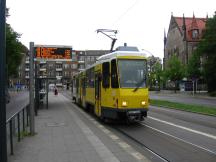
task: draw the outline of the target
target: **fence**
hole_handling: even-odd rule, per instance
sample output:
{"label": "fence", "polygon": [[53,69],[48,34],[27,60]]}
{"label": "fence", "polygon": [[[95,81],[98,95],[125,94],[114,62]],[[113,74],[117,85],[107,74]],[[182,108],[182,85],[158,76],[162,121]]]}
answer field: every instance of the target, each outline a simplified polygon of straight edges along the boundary
{"label": "fence", "polygon": [[10,150],[10,154],[13,155],[14,153],[14,145],[15,141],[14,141],[17,137],[17,141],[20,142],[21,138],[21,135],[23,138],[23,135],[27,132],[27,128],[29,125],[29,104],[27,104],[12,115],[8,118],[6,122],[7,130],[7,142],[8,150]]}

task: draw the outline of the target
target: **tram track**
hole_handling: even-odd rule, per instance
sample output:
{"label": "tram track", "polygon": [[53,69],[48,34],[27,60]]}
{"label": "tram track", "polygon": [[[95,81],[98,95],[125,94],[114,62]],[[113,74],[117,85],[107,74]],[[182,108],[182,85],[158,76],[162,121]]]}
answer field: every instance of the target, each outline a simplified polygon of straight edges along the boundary
{"label": "tram track", "polygon": [[[154,159],[153,161],[164,161],[168,162],[170,161],[174,161],[178,162],[186,160],[187,161],[211,161],[215,161],[216,157],[215,152],[204,148],[200,146],[178,138],[174,136],[170,136],[161,132],[151,128],[152,127],[147,124],[143,124],[143,121],[131,126],[127,126],[119,125],[110,127],[123,136],[136,144],[145,152],[145,150],[146,150],[156,157]],[[136,127],[135,129],[133,128]]]}
{"label": "tram track", "polygon": [[144,149],[146,150],[157,157],[161,160],[165,162],[170,162],[170,160],[169,160],[152,149],[143,143],[138,140],[127,133],[120,129],[115,127],[114,129],[131,140],[140,146]]}

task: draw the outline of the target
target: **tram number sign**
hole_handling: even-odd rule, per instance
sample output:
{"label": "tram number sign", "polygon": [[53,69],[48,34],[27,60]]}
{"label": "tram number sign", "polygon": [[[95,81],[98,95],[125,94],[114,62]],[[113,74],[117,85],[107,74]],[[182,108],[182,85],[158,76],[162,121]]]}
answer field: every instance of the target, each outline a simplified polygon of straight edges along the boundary
{"label": "tram number sign", "polygon": [[72,49],[70,48],[64,48],[60,47],[62,48],[56,47],[35,47],[35,57],[38,59],[71,59]]}

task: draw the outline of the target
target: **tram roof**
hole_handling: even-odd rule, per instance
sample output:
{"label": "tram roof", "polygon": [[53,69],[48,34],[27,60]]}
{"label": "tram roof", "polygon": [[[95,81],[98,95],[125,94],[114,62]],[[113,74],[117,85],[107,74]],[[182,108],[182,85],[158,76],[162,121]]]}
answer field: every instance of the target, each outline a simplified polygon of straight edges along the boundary
{"label": "tram roof", "polygon": [[125,56],[132,56],[145,57],[147,56],[146,53],[137,51],[116,51],[114,52],[100,56],[97,60],[99,62],[105,60],[107,60],[120,57]]}

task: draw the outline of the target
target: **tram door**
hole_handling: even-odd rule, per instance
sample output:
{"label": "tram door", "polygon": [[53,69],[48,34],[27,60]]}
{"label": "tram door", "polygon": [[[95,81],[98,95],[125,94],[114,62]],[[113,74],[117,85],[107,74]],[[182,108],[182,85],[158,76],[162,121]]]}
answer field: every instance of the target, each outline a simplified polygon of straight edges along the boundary
{"label": "tram door", "polygon": [[95,114],[98,116],[100,116],[101,112],[100,105],[101,107],[101,91],[100,84],[101,82],[99,78],[99,74],[96,74],[95,77]]}

